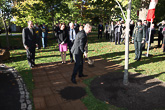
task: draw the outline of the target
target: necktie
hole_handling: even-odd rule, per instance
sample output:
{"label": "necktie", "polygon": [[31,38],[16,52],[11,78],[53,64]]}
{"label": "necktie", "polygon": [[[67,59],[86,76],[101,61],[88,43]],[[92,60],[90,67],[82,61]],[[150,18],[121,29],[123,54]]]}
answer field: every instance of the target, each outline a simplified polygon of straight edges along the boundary
{"label": "necktie", "polygon": [[72,41],[73,39],[73,28],[72,30]]}

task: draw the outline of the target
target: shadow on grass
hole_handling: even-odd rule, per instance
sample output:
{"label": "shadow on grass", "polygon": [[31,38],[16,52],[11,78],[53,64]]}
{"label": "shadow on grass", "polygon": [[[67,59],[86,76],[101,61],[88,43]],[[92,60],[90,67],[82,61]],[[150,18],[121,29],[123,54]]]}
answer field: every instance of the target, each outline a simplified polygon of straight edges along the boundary
{"label": "shadow on grass", "polygon": [[37,57],[39,56],[35,57],[35,59],[45,58],[54,57],[60,57],[62,55],[48,55],[46,56],[41,56]]}
{"label": "shadow on grass", "polygon": [[[130,65],[135,68],[136,68],[141,65],[152,63],[162,61],[164,60],[164,56],[163,58],[164,54],[160,54],[158,55],[157,55],[149,57],[144,57],[139,61],[134,62],[129,64]],[[161,58],[161,56],[162,56],[162,57]]]}

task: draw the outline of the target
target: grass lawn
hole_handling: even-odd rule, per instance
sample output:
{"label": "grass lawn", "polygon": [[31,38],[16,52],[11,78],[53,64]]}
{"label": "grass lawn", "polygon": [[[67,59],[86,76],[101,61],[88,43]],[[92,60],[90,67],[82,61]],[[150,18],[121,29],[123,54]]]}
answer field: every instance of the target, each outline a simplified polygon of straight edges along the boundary
{"label": "grass lawn", "polygon": [[[161,48],[156,48],[157,42],[156,40],[152,45],[152,49],[148,52],[154,56],[148,57],[142,56],[142,57],[141,61],[135,61],[133,60],[135,56],[134,51],[134,45],[132,44],[129,45],[129,72],[136,72],[141,73],[147,75],[156,75],[154,76],[162,81],[165,81],[165,67],[164,69],[165,61],[165,54],[163,53]],[[97,39],[97,33],[95,32],[96,33],[91,33],[88,37],[88,47],[89,51],[88,56],[90,57],[95,56],[99,56],[105,59],[118,64],[123,65],[124,65],[125,53],[125,46],[124,44],[120,45],[114,45],[114,42],[109,42],[104,39],[100,40]],[[10,50],[11,57],[8,61],[2,62],[4,63],[8,66],[10,66],[15,67],[15,68],[21,75],[22,76],[30,94],[31,100],[32,98],[32,91],[34,87],[32,73],[30,68],[28,65],[26,58],[26,52],[22,47],[22,37],[20,36],[13,36],[11,37],[10,38],[10,43],[13,47],[16,46],[22,48],[20,49]],[[48,48],[39,50],[36,50],[36,64],[44,63],[48,63],[52,62],[61,61],[60,53],[59,50],[57,42],[51,35],[49,35],[48,44]],[[98,100],[94,97],[90,91],[89,87],[87,87],[86,90],[88,94],[88,96],[83,99],[82,100],[89,110],[110,110],[108,109],[115,110],[123,110],[123,109],[115,107],[112,105],[107,104],[106,102],[102,102]],[[1,36],[0,37],[2,46],[6,45],[5,44],[5,37]],[[83,81],[89,86],[90,85],[90,81],[94,78]],[[66,59],[69,60],[69,52],[67,52],[67,56]],[[147,53],[143,50],[143,54]]]}

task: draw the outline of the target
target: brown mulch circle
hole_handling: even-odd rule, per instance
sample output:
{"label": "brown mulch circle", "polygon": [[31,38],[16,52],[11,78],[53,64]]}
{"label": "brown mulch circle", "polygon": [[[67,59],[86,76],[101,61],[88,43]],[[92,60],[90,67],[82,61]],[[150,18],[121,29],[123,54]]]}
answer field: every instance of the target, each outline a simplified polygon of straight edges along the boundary
{"label": "brown mulch circle", "polygon": [[157,75],[146,76],[139,73],[129,73],[129,84],[128,86],[124,86],[123,83],[123,77],[124,73],[122,72],[112,72],[105,75],[101,76],[100,76],[94,79],[91,83],[90,88],[93,94],[96,98],[106,102],[112,105],[114,105],[121,108],[125,108],[129,110],[153,110],[158,109],[165,110],[165,83],[155,78],[155,77],[165,73],[155,74]]}

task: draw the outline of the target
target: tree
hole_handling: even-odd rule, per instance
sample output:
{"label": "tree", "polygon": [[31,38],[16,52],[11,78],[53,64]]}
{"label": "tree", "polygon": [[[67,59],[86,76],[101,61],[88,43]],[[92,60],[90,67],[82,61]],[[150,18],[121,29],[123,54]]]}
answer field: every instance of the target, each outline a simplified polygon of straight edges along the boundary
{"label": "tree", "polygon": [[50,21],[48,19],[49,15],[50,14],[45,12],[47,11],[46,7],[45,7],[43,2],[38,0],[27,0],[25,1],[17,2],[17,4],[15,4],[14,9],[15,13],[14,14],[15,21],[13,22],[19,26],[23,27],[27,26],[27,21],[31,20],[35,23],[40,23],[38,24],[47,23],[46,21]]}
{"label": "tree", "polygon": [[131,16],[131,4],[132,0],[128,0],[129,2],[128,1],[127,15],[126,26],[126,30],[125,45],[125,70],[124,74],[123,83],[124,85],[128,85],[128,75],[129,61],[129,34],[130,26],[130,22],[131,18],[130,20]]}
{"label": "tree", "polygon": [[[53,32],[54,33],[54,28],[55,22],[59,20],[59,18],[64,21],[65,21],[69,13],[68,5],[64,2],[66,0],[28,0],[21,2],[21,1],[16,3],[18,4],[15,5],[15,13],[16,11],[14,18],[16,19],[15,23],[20,26],[23,27],[25,27],[27,25],[27,21],[31,20],[35,23],[39,23],[40,24],[45,23],[46,25],[51,24]],[[56,34],[52,34],[54,35]]]}
{"label": "tree", "polygon": [[12,1],[10,0],[1,0],[0,3],[0,16],[2,19],[4,26],[6,34],[6,45],[8,50],[10,46],[9,41],[8,35],[10,23],[10,19],[12,18],[12,9],[11,4],[12,6]]}
{"label": "tree", "polygon": [[49,17],[48,19],[53,22],[51,22],[52,25],[53,35],[55,35],[54,32],[54,25],[56,24],[54,24],[58,19],[59,17],[64,23],[69,14],[69,11],[68,4],[66,4],[65,0],[40,0],[44,3],[46,10],[47,8],[46,12],[49,13]]}
{"label": "tree", "polygon": [[159,0],[155,10],[155,20],[153,21],[158,22],[159,22],[163,20],[165,20],[165,15],[163,10],[165,10],[164,1],[163,0]]}

